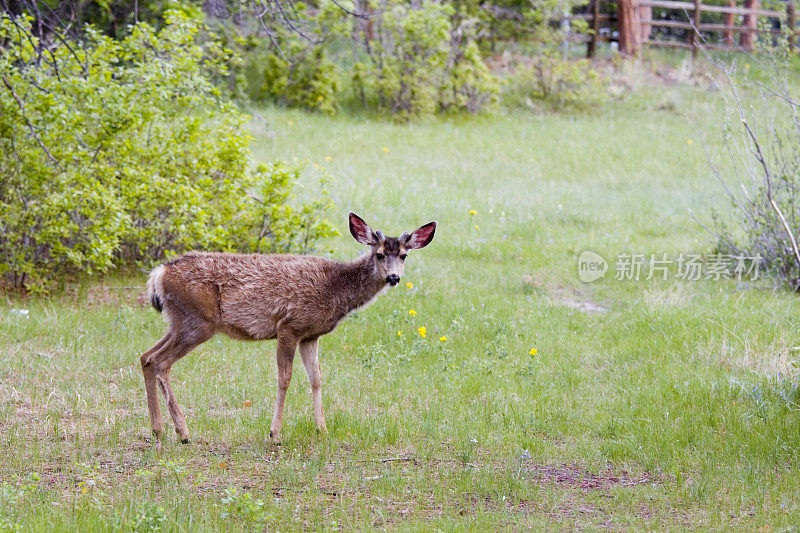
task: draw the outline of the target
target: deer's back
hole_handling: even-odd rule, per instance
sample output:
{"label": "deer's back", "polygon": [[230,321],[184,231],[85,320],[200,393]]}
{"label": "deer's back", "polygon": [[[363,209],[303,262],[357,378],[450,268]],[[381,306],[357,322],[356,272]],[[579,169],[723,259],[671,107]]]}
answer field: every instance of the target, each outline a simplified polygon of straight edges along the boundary
{"label": "deer's back", "polygon": [[217,330],[237,338],[256,340],[275,338],[279,329],[289,329],[304,339],[323,334],[332,320],[333,311],[328,304],[334,300],[329,280],[332,261],[320,257],[283,254],[265,255],[191,252],[166,264],[162,280],[163,289],[167,297],[166,311],[170,313],[170,304],[175,308],[172,312],[188,311],[199,314]]}

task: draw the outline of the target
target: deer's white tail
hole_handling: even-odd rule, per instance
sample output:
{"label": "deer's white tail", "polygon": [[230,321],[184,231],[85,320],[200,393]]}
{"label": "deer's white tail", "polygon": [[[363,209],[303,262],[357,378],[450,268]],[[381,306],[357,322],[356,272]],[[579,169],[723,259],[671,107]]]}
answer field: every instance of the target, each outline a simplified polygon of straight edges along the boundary
{"label": "deer's white tail", "polygon": [[151,304],[158,312],[162,312],[164,298],[161,280],[164,273],[164,265],[160,265],[152,271],[147,282],[147,295]]}

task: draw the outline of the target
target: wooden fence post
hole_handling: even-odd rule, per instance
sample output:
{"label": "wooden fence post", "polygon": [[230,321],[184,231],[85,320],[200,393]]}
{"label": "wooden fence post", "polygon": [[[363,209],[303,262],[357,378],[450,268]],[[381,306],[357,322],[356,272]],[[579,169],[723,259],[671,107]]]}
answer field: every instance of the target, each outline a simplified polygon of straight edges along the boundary
{"label": "wooden fence post", "polygon": [[[741,35],[740,42],[741,47],[748,51],[752,50],[755,40],[758,16],[754,14],[746,14],[743,18],[743,24],[746,29]],[[759,0],[744,0],[744,7],[747,9],[759,9]]]}
{"label": "wooden fence post", "polygon": [[639,6],[639,12],[641,28],[641,42],[648,42],[652,29],[652,7],[648,6]]}
{"label": "wooden fence post", "polygon": [[600,0],[592,0],[592,34],[587,49],[587,57],[591,58],[595,57],[600,27]]}
{"label": "wooden fence post", "polygon": [[694,3],[695,7],[693,21],[693,27],[690,31],[690,39],[691,53],[693,60],[697,55],[697,51],[701,43],[700,34],[700,27],[702,15],[702,0],[695,0]]}
{"label": "wooden fence post", "polygon": [[[723,31],[723,37],[722,41],[725,46],[732,46],[734,42],[733,35],[733,31],[729,27],[733,26],[735,22],[735,13],[725,13],[723,18],[724,26],[726,27]],[[728,0],[727,5],[730,9],[736,7],[736,0]]]}
{"label": "wooden fence post", "polygon": [[618,16],[619,36],[619,50],[623,55],[632,56],[638,55],[641,47],[641,25],[639,17],[639,4],[638,0],[619,0],[618,4],[619,8]]}
{"label": "wooden fence post", "polygon": [[796,12],[795,5],[793,0],[789,0],[787,3],[787,21],[788,27],[790,31],[789,42],[790,50],[795,47],[796,37]]}

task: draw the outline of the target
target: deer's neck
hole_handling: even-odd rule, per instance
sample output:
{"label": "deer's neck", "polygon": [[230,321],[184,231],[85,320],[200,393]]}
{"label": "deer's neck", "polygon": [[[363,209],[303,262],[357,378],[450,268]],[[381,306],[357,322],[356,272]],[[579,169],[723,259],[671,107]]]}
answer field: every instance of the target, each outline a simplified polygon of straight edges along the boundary
{"label": "deer's neck", "polygon": [[331,279],[336,300],[337,310],[341,316],[367,304],[376,297],[386,284],[376,277],[375,266],[371,254],[367,254],[350,262],[337,264]]}

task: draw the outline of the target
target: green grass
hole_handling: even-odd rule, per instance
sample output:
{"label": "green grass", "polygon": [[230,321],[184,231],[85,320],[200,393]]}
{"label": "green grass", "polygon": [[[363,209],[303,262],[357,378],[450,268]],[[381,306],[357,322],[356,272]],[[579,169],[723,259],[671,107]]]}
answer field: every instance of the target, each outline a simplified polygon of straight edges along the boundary
{"label": "green grass", "polygon": [[[53,530],[404,529],[495,530],[599,528],[784,530],[800,521],[800,433],[793,401],[799,379],[792,365],[797,328],[795,296],[721,281],[615,281],[613,267],[603,280],[584,285],[577,278],[577,255],[591,248],[613,262],[618,253],[707,253],[710,249],[689,211],[708,221],[711,209],[727,203],[707,164],[705,149],[719,154],[719,111],[714,94],[683,87],[643,91],[592,114],[542,115],[515,113],[445,119],[406,126],[364,118],[330,117],[267,109],[253,121],[257,159],[296,159],[326,167],[336,179],[330,188],[337,207],[332,215],[343,235],[327,243],[342,260],[361,251],[346,231],[346,213],[353,209],[376,228],[395,235],[436,218],[440,225],[432,246],[410,255],[403,283],[348,319],[320,343],[329,436],[316,435],[307,380],[298,359],[287,402],[282,448],[267,443],[276,383],[274,343],[242,343],[220,337],[206,343],[175,366],[172,380],[194,436],[192,445],[180,446],[172,433],[161,452],[152,448],[138,356],[158,339],[164,328],[161,317],[135,300],[139,290],[84,289],[79,296],[6,302],[0,315],[0,529]],[[312,169],[298,194],[312,196],[316,188]],[[12,318],[10,308],[30,308],[30,319]],[[131,281],[107,280],[106,285],[144,284],[144,274]],[[608,312],[582,311],[581,304],[606,307]]]}

